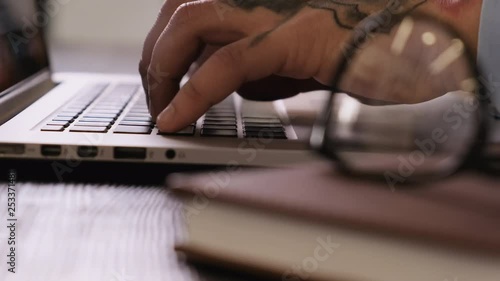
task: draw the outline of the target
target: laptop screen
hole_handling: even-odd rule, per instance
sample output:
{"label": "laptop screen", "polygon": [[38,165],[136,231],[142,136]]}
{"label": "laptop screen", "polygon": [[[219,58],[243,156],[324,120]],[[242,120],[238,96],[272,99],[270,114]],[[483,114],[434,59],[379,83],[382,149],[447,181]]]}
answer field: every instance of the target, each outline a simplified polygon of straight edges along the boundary
{"label": "laptop screen", "polygon": [[0,0],[0,97],[6,95],[13,86],[43,69],[48,67],[48,61],[45,43],[43,37],[43,29],[48,24],[49,16],[42,11],[37,4],[42,1],[24,0]]}

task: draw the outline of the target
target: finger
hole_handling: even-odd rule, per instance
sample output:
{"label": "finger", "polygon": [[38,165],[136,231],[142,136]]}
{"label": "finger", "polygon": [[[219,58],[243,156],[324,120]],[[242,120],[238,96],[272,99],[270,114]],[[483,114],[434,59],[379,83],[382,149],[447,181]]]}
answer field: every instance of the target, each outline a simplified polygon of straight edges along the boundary
{"label": "finger", "polygon": [[195,1],[180,6],[173,16],[167,27],[158,40],[154,48],[148,71],[148,86],[150,102],[150,112],[154,119],[167,106],[179,89],[179,82],[186,73],[191,65],[196,59],[205,44],[224,45],[234,42],[246,36],[248,27],[255,26],[255,22],[250,22],[248,14],[238,9],[227,13],[222,21],[217,12],[213,7],[213,3],[208,1]]}
{"label": "finger", "polygon": [[165,28],[168,24],[172,16],[178,7],[183,4],[194,0],[166,0],[160,11],[156,21],[147,36],[144,42],[143,47],[141,59],[139,66],[140,71],[145,74],[148,68],[151,58],[154,47],[158,39]]}
{"label": "finger", "polygon": [[179,6],[185,3],[194,0],[167,0],[163,5],[156,20],[156,21],[147,36],[143,45],[142,55],[139,64],[139,72],[141,76],[143,84],[144,89],[147,97],[147,72],[151,58],[154,47],[159,37],[167,25],[171,18],[174,13]]}
{"label": "finger", "polygon": [[246,38],[223,48],[210,57],[182,88],[169,105],[158,117],[157,125],[161,131],[172,132],[182,129],[199,118],[212,106],[218,103],[235,91],[245,82],[260,79],[280,71],[286,60],[286,53],[283,45],[284,40],[266,40],[255,46],[250,47],[253,38]]}

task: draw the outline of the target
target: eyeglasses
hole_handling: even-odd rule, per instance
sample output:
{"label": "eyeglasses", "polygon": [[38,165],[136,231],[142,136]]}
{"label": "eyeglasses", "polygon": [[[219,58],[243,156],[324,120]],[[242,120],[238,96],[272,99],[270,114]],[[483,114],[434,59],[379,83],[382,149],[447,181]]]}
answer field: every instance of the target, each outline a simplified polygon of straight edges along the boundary
{"label": "eyeglasses", "polygon": [[310,144],[324,155],[338,162],[341,169],[352,174],[382,178],[392,187],[401,183],[408,183],[443,178],[469,165],[486,164],[482,155],[486,142],[491,110],[489,97],[492,92],[488,88],[469,50],[463,41],[451,27],[423,15],[410,15],[398,20],[384,21],[384,12],[366,18],[355,30],[348,44],[343,48],[344,58],[336,73],[328,103],[314,128]]}

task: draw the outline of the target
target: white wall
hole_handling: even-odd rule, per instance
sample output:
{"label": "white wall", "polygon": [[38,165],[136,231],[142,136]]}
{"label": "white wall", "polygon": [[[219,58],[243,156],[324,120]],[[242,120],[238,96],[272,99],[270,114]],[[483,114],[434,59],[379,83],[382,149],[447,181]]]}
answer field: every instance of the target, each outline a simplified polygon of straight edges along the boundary
{"label": "white wall", "polygon": [[102,45],[119,45],[135,47],[141,45],[147,33],[156,19],[157,13],[164,0],[51,0],[59,9],[52,18],[52,24],[50,30],[50,38],[58,43],[65,44],[69,43],[74,44],[91,45],[95,44]]}

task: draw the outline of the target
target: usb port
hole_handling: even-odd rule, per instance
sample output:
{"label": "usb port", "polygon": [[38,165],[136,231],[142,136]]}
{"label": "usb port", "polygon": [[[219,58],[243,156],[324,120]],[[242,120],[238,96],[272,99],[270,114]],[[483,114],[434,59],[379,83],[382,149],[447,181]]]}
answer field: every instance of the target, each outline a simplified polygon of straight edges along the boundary
{"label": "usb port", "polygon": [[62,150],[61,146],[57,145],[42,145],[41,148],[41,154],[44,156],[60,156],[62,152]]}
{"label": "usb port", "polygon": [[114,150],[114,158],[117,159],[145,159],[146,157],[146,148],[123,147],[115,147]]}
{"label": "usb port", "polygon": [[20,155],[25,153],[25,146],[21,144],[0,144],[0,155],[3,154]]}
{"label": "usb port", "polygon": [[86,158],[93,158],[97,156],[98,154],[98,148],[94,146],[79,146],[77,150],[77,153],[79,157]]}

